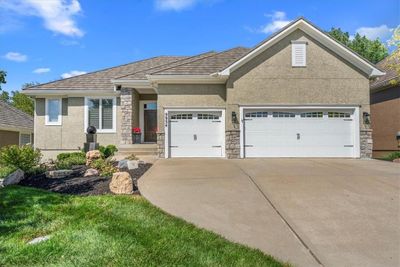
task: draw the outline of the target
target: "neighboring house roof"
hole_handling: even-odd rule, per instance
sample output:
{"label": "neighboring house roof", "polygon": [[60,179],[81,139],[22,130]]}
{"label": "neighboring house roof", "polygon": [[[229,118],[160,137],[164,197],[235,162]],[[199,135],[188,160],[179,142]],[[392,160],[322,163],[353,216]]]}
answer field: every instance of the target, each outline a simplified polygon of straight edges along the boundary
{"label": "neighboring house roof", "polygon": [[[375,90],[383,88],[386,88],[394,86],[394,83],[393,85],[389,82],[393,80],[400,82],[400,73],[396,72],[397,71],[393,69],[388,66],[388,60],[390,60],[390,55],[384,59],[378,63],[377,62],[377,66],[384,70],[385,70],[386,74],[373,80],[370,85],[371,90]],[[397,64],[400,64],[400,62],[397,62]],[[395,59],[391,59],[392,60],[397,60]]]}
{"label": "neighboring house roof", "polygon": [[33,117],[18,109],[1,100],[0,101],[0,129],[5,130],[12,130],[16,131],[23,130],[33,131]]}
{"label": "neighboring house roof", "polygon": [[217,73],[221,76],[229,76],[230,73],[249,61],[293,32],[298,29],[301,30],[316,40],[329,49],[349,62],[365,73],[370,77],[375,77],[384,75],[384,72],[378,69],[375,65],[342,44],[308,21],[302,17],[300,17],[283,28],[259,44],[248,53],[219,72]]}

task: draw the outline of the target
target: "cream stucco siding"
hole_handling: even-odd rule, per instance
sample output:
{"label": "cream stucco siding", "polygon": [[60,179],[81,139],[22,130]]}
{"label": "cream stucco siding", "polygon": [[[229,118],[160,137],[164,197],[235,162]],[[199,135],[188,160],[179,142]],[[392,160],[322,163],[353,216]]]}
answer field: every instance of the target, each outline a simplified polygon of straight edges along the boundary
{"label": "cream stucco siding", "polygon": [[[227,115],[234,111],[239,114],[239,105],[348,105],[361,106],[361,115],[363,111],[369,112],[369,79],[358,70],[351,66],[342,59],[328,51],[319,43],[299,30],[297,30],[269,49],[231,74],[230,78],[227,83]],[[302,40],[307,41],[307,67],[291,67],[291,40]],[[232,129],[234,126],[227,117],[227,129]]]}
{"label": "cream stucco siding", "polygon": [[158,86],[158,98],[157,103],[158,107],[158,128],[159,132],[164,132],[163,124],[164,126],[164,109],[170,107],[186,107],[190,108],[199,107],[212,107],[225,108],[226,104],[226,90],[225,85],[219,84],[162,84]]}
{"label": "cream stucco siding", "polygon": [[[57,125],[51,126],[45,125],[45,98],[36,98],[35,120],[34,122],[36,127],[35,138],[35,147],[41,149],[44,156],[44,158],[51,158],[61,152],[73,151],[81,149],[85,141],[84,124],[84,97],[71,97],[62,99],[62,125]],[[114,144],[115,145],[119,144],[118,133],[118,129],[115,133],[98,133],[97,138],[98,142],[102,145]],[[116,112],[117,123],[116,128],[119,129],[120,125],[120,110],[119,99],[117,99],[117,105]]]}

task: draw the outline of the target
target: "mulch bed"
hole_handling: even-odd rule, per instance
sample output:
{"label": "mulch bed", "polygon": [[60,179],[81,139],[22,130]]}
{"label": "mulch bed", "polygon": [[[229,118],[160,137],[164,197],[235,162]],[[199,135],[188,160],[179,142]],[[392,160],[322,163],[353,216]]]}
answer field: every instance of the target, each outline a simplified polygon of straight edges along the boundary
{"label": "mulch bed", "polygon": [[[70,177],[58,179],[47,178],[44,174],[36,176],[26,178],[19,183],[19,185],[33,187],[48,190],[54,192],[65,194],[78,195],[97,195],[112,194],[109,189],[109,185],[111,181],[111,177],[84,177],[80,176],[74,177]],[[147,163],[145,164],[139,164],[138,168],[129,172],[134,181],[135,188],[134,194],[140,194],[137,187],[137,180],[153,165]]]}

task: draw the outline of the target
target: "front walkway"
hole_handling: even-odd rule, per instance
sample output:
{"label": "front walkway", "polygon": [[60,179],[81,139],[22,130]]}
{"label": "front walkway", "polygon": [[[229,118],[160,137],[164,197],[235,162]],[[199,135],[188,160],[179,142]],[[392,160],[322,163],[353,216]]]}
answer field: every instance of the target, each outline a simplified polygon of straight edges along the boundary
{"label": "front walkway", "polygon": [[240,160],[196,159],[170,159],[158,161],[139,181],[139,187],[142,194],[154,204],[167,212],[200,226],[217,232],[231,240],[257,248],[284,261],[288,261],[298,266],[395,266],[399,266],[400,235],[400,165],[373,160],[317,159],[262,159]]}

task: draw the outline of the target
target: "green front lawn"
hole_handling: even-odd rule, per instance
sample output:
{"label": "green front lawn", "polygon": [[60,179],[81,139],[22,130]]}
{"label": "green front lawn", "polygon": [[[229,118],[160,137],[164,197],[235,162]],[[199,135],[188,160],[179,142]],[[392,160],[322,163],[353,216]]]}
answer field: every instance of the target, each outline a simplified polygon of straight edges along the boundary
{"label": "green front lawn", "polygon": [[[283,266],[281,263],[257,250],[251,249],[242,245],[232,243],[213,233],[196,227],[161,211],[141,197],[108,195],[84,197],[60,195],[30,188],[15,186],[0,189],[0,266],[39,266],[43,265],[70,266],[229,266]],[[51,235],[51,239],[35,245],[25,244],[32,239],[44,235]]]}

